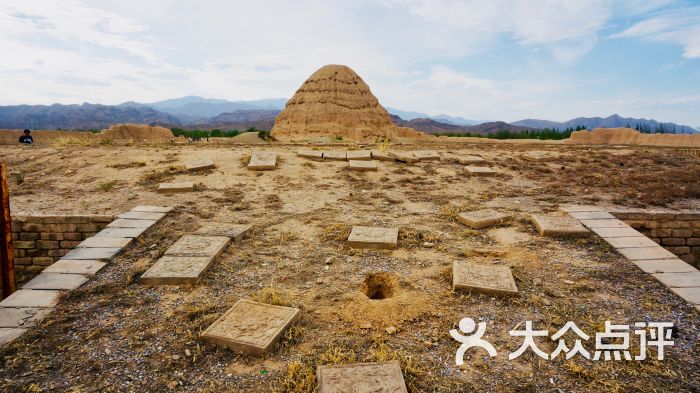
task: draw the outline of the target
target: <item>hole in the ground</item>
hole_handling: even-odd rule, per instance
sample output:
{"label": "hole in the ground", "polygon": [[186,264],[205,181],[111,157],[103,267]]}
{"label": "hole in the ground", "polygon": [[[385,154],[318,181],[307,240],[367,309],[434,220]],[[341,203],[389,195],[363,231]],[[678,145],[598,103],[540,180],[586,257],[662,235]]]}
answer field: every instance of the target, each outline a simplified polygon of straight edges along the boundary
{"label": "hole in the ground", "polygon": [[383,272],[384,273],[369,274],[362,284],[360,289],[369,299],[379,300],[389,298],[393,296],[397,293],[399,286],[398,279],[392,274]]}

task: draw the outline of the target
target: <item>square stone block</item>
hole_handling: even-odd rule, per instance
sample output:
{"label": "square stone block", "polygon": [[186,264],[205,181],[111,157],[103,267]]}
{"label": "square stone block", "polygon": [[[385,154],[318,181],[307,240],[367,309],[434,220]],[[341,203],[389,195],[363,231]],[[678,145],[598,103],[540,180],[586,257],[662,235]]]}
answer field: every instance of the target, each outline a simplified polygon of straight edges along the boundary
{"label": "square stone block", "polygon": [[139,236],[149,228],[105,228],[92,237],[102,237],[125,238],[135,238]]}
{"label": "square stone block", "polygon": [[510,267],[501,265],[495,265],[477,264],[464,261],[455,261],[453,265],[453,290],[471,290],[490,295],[516,295],[518,292]]}
{"label": "square stone block", "polygon": [[12,328],[23,327],[25,328],[33,326],[45,318],[51,311],[51,309],[41,308],[12,308],[0,307],[0,328]]}
{"label": "square stone block", "polygon": [[631,228],[630,226],[621,221],[617,219],[583,219],[579,221],[585,226],[592,229],[593,228]]}
{"label": "square stone block", "polygon": [[60,292],[56,290],[42,290],[20,289],[15,292],[0,302],[0,307],[32,308],[51,308],[56,305]]}
{"label": "square stone block", "polygon": [[173,193],[190,192],[194,191],[194,184],[191,182],[172,182],[170,183],[160,183],[157,192],[162,193]]}
{"label": "square stone block", "polygon": [[277,157],[277,153],[264,151],[260,151],[253,153],[248,164],[247,169],[252,170],[274,170],[276,167]]}
{"label": "square stone block", "polygon": [[88,280],[87,276],[79,274],[74,274],[52,273],[42,272],[31,280],[22,286],[23,289],[48,290],[71,290],[77,288]]}
{"label": "square stone block", "polygon": [[324,151],[323,154],[323,159],[326,160],[343,161],[347,161],[347,153],[344,151]]}
{"label": "square stone block", "polygon": [[256,356],[260,356],[267,352],[270,352],[288,327],[298,318],[300,310],[295,308],[260,303],[245,299],[241,299],[222,316],[211,325],[200,336],[206,341],[241,352]]}
{"label": "square stone block", "polygon": [[377,165],[375,162],[371,161],[362,161],[350,160],[349,162],[348,169],[354,171],[377,171]]}
{"label": "square stone block", "polygon": [[659,246],[653,247],[625,248],[618,249],[617,251],[630,260],[643,260],[666,259],[673,259],[678,258],[674,254]]}
{"label": "square stone block", "polygon": [[521,155],[521,159],[528,161],[539,162],[550,161],[559,158],[558,154],[553,152],[539,151],[530,151]]}
{"label": "square stone block", "polygon": [[603,211],[603,210],[595,206],[587,205],[565,205],[559,207],[559,210],[566,213],[579,212],[594,212]]}
{"label": "square stone block", "polygon": [[459,221],[468,226],[478,229],[502,224],[510,222],[512,219],[512,215],[500,212],[490,209],[485,209],[483,210],[478,210],[459,213],[457,217]]}
{"label": "square stone block", "polygon": [[119,248],[77,248],[72,250],[65,255],[63,259],[76,260],[109,260],[118,254],[123,249]]}
{"label": "square stone block", "polygon": [[479,156],[473,155],[466,155],[462,156],[457,156],[456,159],[460,164],[464,165],[485,164],[486,160],[483,158]]}
{"label": "square stone block", "polygon": [[147,285],[177,285],[189,283],[197,283],[213,263],[215,258],[213,256],[197,257],[185,257],[165,255],[161,258],[139,278],[141,283]]}
{"label": "square stone block", "polygon": [[497,172],[490,168],[491,167],[473,166],[464,166],[463,170],[467,175],[474,176],[491,176],[496,174]]}
{"label": "square stone block", "polygon": [[97,237],[93,236],[85,240],[76,246],[79,248],[123,248],[130,244],[133,239],[131,238],[121,238],[105,237],[101,236]]}
{"label": "square stone block", "polygon": [[395,161],[395,158],[391,157],[388,153],[389,152],[383,152],[379,150],[371,150],[371,155],[374,160],[386,161],[390,161],[391,162]]}
{"label": "square stone block", "polygon": [[440,156],[437,152],[433,151],[430,151],[425,150],[421,151],[416,151],[414,154],[416,158],[420,161],[440,161]]}
{"label": "square stone block", "polygon": [[353,248],[378,249],[393,249],[397,248],[398,234],[398,228],[375,227],[353,226],[348,239],[348,245]]}
{"label": "square stone block", "polygon": [[246,224],[239,224],[215,222],[207,224],[193,233],[194,235],[205,236],[223,236],[231,238],[234,241],[238,241],[247,235],[251,228],[251,226]]}
{"label": "square stone block", "polygon": [[684,299],[688,302],[692,304],[700,304],[700,286],[698,287],[678,288],[672,287],[669,289],[673,292]]}
{"label": "square stone block", "polygon": [[28,329],[22,328],[0,328],[0,347],[13,341],[22,335]]}
{"label": "square stone block", "polygon": [[646,237],[642,236],[638,236],[634,237],[626,237],[604,238],[608,243],[615,248],[623,248],[646,247],[652,247],[657,246],[657,243]]}
{"label": "square stone block", "polygon": [[698,271],[696,268],[680,259],[676,258],[676,259],[645,260],[635,260],[631,262],[647,273],[673,273],[694,272]]}
{"label": "square stone block", "polygon": [[350,150],[346,152],[346,156],[348,161],[354,160],[357,161],[368,161],[372,160],[371,153],[369,150]]}
{"label": "square stone block", "polygon": [[597,234],[601,237],[605,238],[632,237],[639,237],[644,235],[636,230],[630,227],[618,227],[616,228],[591,228],[592,231]]}
{"label": "square stone block", "polygon": [[700,287],[700,272],[696,271],[694,272],[672,273],[657,273],[652,275],[656,278],[667,287],[678,288]]}
{"label": "square stone block", "polygon": [[156,220],[133,219],[118,218],[109,224],[108,225],[109,228],[148,228],[156,223]]}
{"label": "square stone block", "polygon": [[617,219],[613,215],[607,212],[601,211],[593,211],[589,212],[573,212],[567,213],[571,216],[580,220],[587,219],[585,220],[594,219]]}
{"label": "square stone block", "polygon": [[319,365],[317,369],[317,375],[318,393],[346,393],[362,392],[393,393],[407,393],[407,389],[403,377],[399,361],[394,361],[374,363],[360,363],[341,365]]}
{"label": "square stone block", "polygon": [[146,206],[141,205],[134,207],[131,211],[153,212],[163,213],[167,213],[171,211],[174,207],[154,206]]}
{"label": "square stone block", "polygon": [[184,235],[165,252],[165,255],[176,256],[209,257],[217,257],[231,241],[230,237],[222,236],[210,236],[188,235]]}
{"label": "square stone block", "polygon": [[415,163],[419,161],[418,159],[413,153],[400,151],[391,151],[387,153],[389,154],[388,155],[393,158],[397,161],[405,163]]}
{"label": "square stone block", "polygon": [[211,158],[204,158],[195,160],[185,163],[185,167],[187,171],[196,171],[210,169],[214,168],[215,164]]}
{"label": "square stone block", "polygon": [[322,151],[307,149],[300,149],[297,153],[298,156],[304,158],[320,160],[323,158],[323,153]]}
{"label": "square stone block", "polygon": [[57,261],[42,271],[45,273],[60,273],[75,274],[94,275],[105,266],[108,264],[97,260],[72,260],[62,259]]}
{"label": "square stone block", "polygon": [[128,219],[151,220],[157,221],[164,217],[166,213],[133,211],[129,211],[118,215],[118,218]]}
{"label": "square stone block", "polygon": [[577,237],[586,236],[590,233],[586,228],[582,226],[578,220],[569,216],[553,216],[537,214],[532,214],[531,217],[534,224],[538,232],[542,236],[565,237]]}

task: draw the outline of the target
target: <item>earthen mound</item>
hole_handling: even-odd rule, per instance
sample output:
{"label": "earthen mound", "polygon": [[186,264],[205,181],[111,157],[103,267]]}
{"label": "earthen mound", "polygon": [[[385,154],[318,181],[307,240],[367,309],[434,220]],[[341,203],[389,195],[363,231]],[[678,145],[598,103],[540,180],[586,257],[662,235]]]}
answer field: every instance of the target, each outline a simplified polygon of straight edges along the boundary
{"label": "earthen mound", "polygon": [[170,129],[158,126],[151,126],[143,124],[118,124],[113,126],[100,132],[102,140],[121,141],[144,142],[167,142],[175,137]]}
{"label": "earthen mound", "polygon": [[591,132],[586,130],[573,132],[567,143],[600,144],[627,145],[666,146],[681,147],[693,147],[700,146],[700,134],[643,134],[636,130],[629,128],[596,128]]}

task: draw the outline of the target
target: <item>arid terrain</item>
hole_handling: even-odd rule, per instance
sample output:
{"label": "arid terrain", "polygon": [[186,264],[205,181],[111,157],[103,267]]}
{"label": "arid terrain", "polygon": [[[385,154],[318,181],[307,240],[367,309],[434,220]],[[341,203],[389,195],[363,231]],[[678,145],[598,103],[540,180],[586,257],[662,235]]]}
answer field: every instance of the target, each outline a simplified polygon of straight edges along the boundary
{"label": "arid terrain", "polygon": [[[411,164],[378,161],[378,172],[349,172],[347,162],[311,160],[297,157],[298,145],[202,145],[57,145],[42,147],[0,146],[0,160],[9,163],[12,212],[16,214],[118,214],[138,205],[174,206],[174,210],[85,285],[65,296],[48,318],[0,351],[0,379],[6,391],[164,391],[313,392],[316,365],[399,359],[410,392],[566,392],[700,392],[700,312],[647,275],[596,236],[575,240],[560,240],[537,236],[527,214],[554,211],[561,205],[581,203],[621,209],[633,208],[693,210],[700,209],[700,160],[675,149],[514,143],[391,145],[390,150],[435,150],[443,160]],[[507,333],[528,320],[551,334],[571,320],[590,335],[601,330],[605,320],[623,324],[645,321],[673,321],[675,344],[662,360],[592,362],[581,358],[542,360],[530,352],[510,362],[507,356],[523,342]],[[285,334],[276,351],[262,358],[249,357],[205,343],[198,335],[241,297],[301,308],[301,319]],[[250,224],[254,228],[243,241],[231,244],[197,285],[149,287],[139,284],[139,277],[182,235],[214,220]],[[451,265],[460,259],[511,266],[520,293],[516,297],[502,298],[451,291]],[[468,352],[464,367],[455,367],[454,356],[459,344],[448,335],[465,316],[488,324],[486,336],[500,354],[491,359],[482,351]],[[352,250],[345,242],[353,225],[399,227],[399,248],[392,251]],[[512,225],[473,231],[455,220],[457,212],[487,207],[516,214]],[[492,177],[468,177],[450,156],[480,154],[498,174]],[[390,272],[391,298],[371,300],[360,291],[369,273]],[[276,171],[249,172],[244,166],[253,150],[273,150],[280,155]],[[169,195],[158,194],[155,189],[163,181],[194,181],[195,192]],[[183,162],[206,157],[212,158],[217,168],[198,173],[185,172]],[[521,154],[531,150],[558,152],[559,157],[547,162],[522,161]],[[537,343],[548,353],[557,345],[541,340]],[[357,149],[363,146],[348,144],[331,149]]]}

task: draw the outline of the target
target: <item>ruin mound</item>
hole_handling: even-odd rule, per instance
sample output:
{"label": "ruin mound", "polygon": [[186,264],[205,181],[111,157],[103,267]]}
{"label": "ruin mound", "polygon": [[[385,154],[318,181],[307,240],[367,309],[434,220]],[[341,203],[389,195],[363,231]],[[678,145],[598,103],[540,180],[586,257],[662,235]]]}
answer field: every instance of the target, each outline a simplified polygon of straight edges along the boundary
{"label": "ruin mound", "polygon": [[341,137],[345,140],[366,141],[375,141],[381,139],[390,139],[399,137],[412,138],[426,137],[425,135],[410,128],[398,127],[393,124],[388,113],[379,103],[367,84],[349,67],[342,65],[326,65],[310,76],[287,103],[285,109],[277,117],[271,132],[272,136],[279,140],[299,140],[323,137]]}
{"label": "ruin mound", "polygon": [[151,126],[143,124],[117,124],[101,131],[100,135],[102,140],[141,142],[166,142],[175,137],[170,129],[158,126]]}
{"label": "ruin mound", "polygon": [[599,144],[624,145],[672,146],[675,147],[693,147],[700,146],[700,134],[645,134],[630,128],[596,128],[591,132],[585,130],[573,132],[566,143]]}

